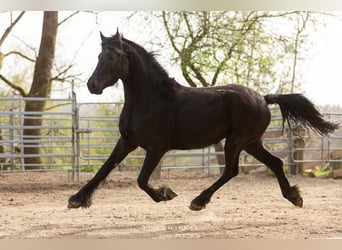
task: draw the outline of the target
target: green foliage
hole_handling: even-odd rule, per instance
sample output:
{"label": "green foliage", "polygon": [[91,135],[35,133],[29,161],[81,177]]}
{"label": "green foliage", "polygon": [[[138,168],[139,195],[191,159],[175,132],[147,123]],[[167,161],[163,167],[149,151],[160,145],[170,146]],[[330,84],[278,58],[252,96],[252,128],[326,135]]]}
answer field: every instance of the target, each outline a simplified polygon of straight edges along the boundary
{"label": "green foliage", "polygon": [[80,169],[81,172],[97,172],[100,166],[96,165],[98,166],[91,165],[87,165],[89,166],[81,166]]}
{"label": "green foliage", "polygon": [[316,177],[327,175],[333,171],[333,168],[329,166],[326,166],[321,169],[315,170],[313,172]]}
{"label": "green foliage", "polygon": [[308,21],[303,17],[309,17],[308,12],[280,12],[242,11],[237,12],[229,11],[220,11],[184,12],[163,12],[161,18],[169,40],[175,52],[174,61],[180,64],[183,75],[190,86],[212,86],[218,84],[236,83],[245,85],[263,92],[269,92],[274,89],[278,92],[289,91],[295,82],[295,63],[299,60],[297,55],[306,37],[304,31],[306,27],[304,21]]}

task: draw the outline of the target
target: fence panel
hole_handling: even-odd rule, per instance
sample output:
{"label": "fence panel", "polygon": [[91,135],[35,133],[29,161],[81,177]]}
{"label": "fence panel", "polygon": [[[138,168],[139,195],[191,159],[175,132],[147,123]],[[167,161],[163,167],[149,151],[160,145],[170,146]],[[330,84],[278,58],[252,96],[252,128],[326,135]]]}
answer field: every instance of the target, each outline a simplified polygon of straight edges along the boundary
{"label": "fence panel", "polygon": [[[25,158],[36,156],[43,158],[39,168],[31,171],[70,171],[74,181],[78,176],[79,171],[96,171],[108,157],[116,143],[120,135],[118,127],[119,117],[123,103],[77,103],[74,95],[71,99],[17,98],[0,98],[0,171],[27,171],[29,164],[25,163]],[[284,165],[288,167],[296,167],[297,172],[306,168],[314,166],[323,166],[327,164],[338,167],[342,164],[342,129],[332,135],[325,138],[312,134],[308,137],[305,133],[300,137],[295,135],[286,127],[282,131],[282,117],[278,108],[272,108],[272,120],[264,136],[263,145],[284,161]],[[201,149],[184,151],[172,150],[165,155],[161,162],[161,169],[171,170],[176,169],[197,169],[211,173],[216,171],[222,166],[218,164],[216,157],[224,152],[215,152],[214,146]],[[139,148],[127,156],[120,167],[125,168],[140,168],[143,162],[145,153],[143,149]],[[38,127],[41,131],[40,136],[34,138],[24,137],[23,133],[24,129],[35,129],[36,127],[24,126],[24,119],[37,119],[37,115],[43,119],[42,125]],[[45,111],[41,112],[24,112],[24,106],[26,100],[46,101]],[[240,165],[245,172],[254,167],[263,165],[243,151],[240,157]],[[31,140],[39,140],[40,153],[36,155],[24,155],[24,149]],[[329,113],[324,115],[330,119],[342,122],[342,113]],[[301,139],[303,143],[301,147],[293,142]]]}
{"label": "fence panel", "polygon": [[[75,167],[75,140],[73,131],[74,129],[74,101],[70,99],[30,98],[7,98],[1,97],[0,102],[0,171],[60,171],[73,170]],[[43,112],[25,112],[25,101],[45,102],[45,107]],[[24,125],[24,119],[42,119],[42,125]],[[24,154],[25,147],[39,147],[39,152],[35,154]],[[42,162],[33,164],[28,163],[24,160],[31,157],[40,157]],[[25,135],[24,131],[32,130],[39,129],[41,134],[33,136]]]}
{"label": "fence panel", "polygon": [[[298,140],[303,141],[296,148],[296,145],[292,145],[291,150],[291,161],[298,165],[299,169],[313,168],[314,166],[321,167],[328,165],[335,168],[342,167],[342,128],[339,128],[335,133],[326,137],[319,136],[315,134],[311,133],[303,133],[299,136],[295,135],[291,135],[293,141]],[[338,122],[342,125],[342,113],[334,113],[333,112],[324,114],[325,118]]]}

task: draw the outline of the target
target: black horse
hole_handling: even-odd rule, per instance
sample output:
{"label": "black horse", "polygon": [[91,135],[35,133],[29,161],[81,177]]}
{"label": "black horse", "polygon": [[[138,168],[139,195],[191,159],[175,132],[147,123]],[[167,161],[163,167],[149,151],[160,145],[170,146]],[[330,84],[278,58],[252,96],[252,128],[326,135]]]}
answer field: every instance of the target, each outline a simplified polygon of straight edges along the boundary
{"label": "black horse", "polygon": [[214,192],[231,179],[238,174],[238,165],[240,152],[244,150],[269,167],[277,177],[281,189],[282,195],[296,206],[302,207],[303,201],[296,186],[291,187],[283,171],[283,162],[265,149],[261,141],[262,136],[270,122],[270,111],[267,104],[279,104],[283,117],[283,121],[291,122],[314,130],[322,135],[327,135],[338,128],[337,124],[324,120],[319,112],[309,100],[300,94],[292,94],[282,95],[274,94],[262,96],[253,90],[239,85],[229,85],[206,88],[191,88],[180,85],[174,79],[169,77],[167,73],[156,60],[154,56],[143,48],[135,43],[122,37],[118,31],[113,37],[104,37],[101,32],[102,51],[99,55],[97,67],[88,81],[88,90],[94,94],[101,94],[104,89],[115,84],[120,78],[123,82],[125,102],[120,118],[119,127],[121,135],[112,153],[93,178],[74,195],[69,198],[69,208],[87,207],[91,206],[91,197],[94,191],[106,177],[128,154],[139,146],[146,150],[146,156],[137,181],[139,186],[156,202],[170,200],[177,196],[170,188],[163,187],[156,189],[148,184],[149,177],[164,154],[170,149],[190,149],[199,148],[214,144],[225,138],[225,168],[221,177],[192,201],[190,205],[190,210],[200,210],[206,206]]}

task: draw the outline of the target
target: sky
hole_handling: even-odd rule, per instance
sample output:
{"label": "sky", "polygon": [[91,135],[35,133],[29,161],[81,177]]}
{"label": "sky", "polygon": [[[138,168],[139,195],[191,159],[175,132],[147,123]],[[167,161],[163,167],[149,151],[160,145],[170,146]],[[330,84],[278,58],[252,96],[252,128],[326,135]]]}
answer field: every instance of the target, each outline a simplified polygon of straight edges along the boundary
{"label": "sky", "polygon": [[307,54],[310,54],[302,67],[304,81],[303,86],[306,95],[320,105],[329,104],[342,106],[342,66],[341,62],[342,58],[342,21],[337,19],[326,19],[326,28],[317,31],[317,34],[313,40],[313,49]]}
{"label": "sky", "polygon": [[[69,22],[59,28],[56,54],[56,58],[64,58],[58,63],[74,59],[75,69],[83,72],[82,76],[83,82],[79,82],[76,90],[79,101],[89,101],[93,102],[102,101],[118,101],[123,98],[123,91],[121,87],[107,88],[104,92],[102,96],[91,95],[86,88],[86,80],[90,75],[95,67],[97,62],[97,57],[100,50],[100,40],[99,31],[102,31],[105,35],[109,36],[115,33],[117,26],[125,37],[136,42],[149,50],[155,50],[149,42],[151,33],[158,34],[159,27],[154,26],[154,24],[148,23],[142,16],[135,22],[127,21],[126,16],[133,13],[121,12],[107,12],[97,16],[90,13],[83,13],[76,16]],[[342,106],[341,83],[342,33],[342,18],[326,18],[326,27],[321,27],[311,35],[312,44],[310,51],[305,52],[305,61],[300,63],[299,70],[302,75],[302,87],[304,94],[318,105],[338,105]],[[34,13],[26,13],[10,35],[13,42],[6,42],[2,48],[3,52],[9,51],[14,44],[19,44],[24,47],[23,42],[18,40],[18,36],[28,44],[39,44],[41,29],[41,24],[42,14],[38,12]],[[171,76],[181,83],[186,83],[180,73],[179,66],[173,64],[161,56],[157,56],[158,59],[167,70]],[[8,20],[0,17],[0,34],[2,34]],[[66,91],[62,92],[56,92],[53,96],[60,97],[66,97],[70,86],[66,86]],[[168,51],[160,48],[155,52],[165,55]],[[11,70],[11,64],[0,69],[5,72]],[[68,14],[66,13],[60,13],[60,18]],[[79,51],[76,55],[74,51]],[[152,30],[148,28],[152,26]]]}

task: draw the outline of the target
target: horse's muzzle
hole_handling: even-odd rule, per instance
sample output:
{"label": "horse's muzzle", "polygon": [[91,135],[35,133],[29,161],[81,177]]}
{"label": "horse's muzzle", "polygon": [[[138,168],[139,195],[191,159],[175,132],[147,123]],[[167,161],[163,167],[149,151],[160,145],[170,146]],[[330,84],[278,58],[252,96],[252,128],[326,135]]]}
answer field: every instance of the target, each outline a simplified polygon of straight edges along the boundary
{"label": "horse's muzzle", "polygon": [[97,84],[96,85],[96,81],[94,81],[91,77],[88,81],[87,85],[88,87],[89,92],[93,94],[98,94],[96,95],[102,94],[103,90],[103,88]]}

